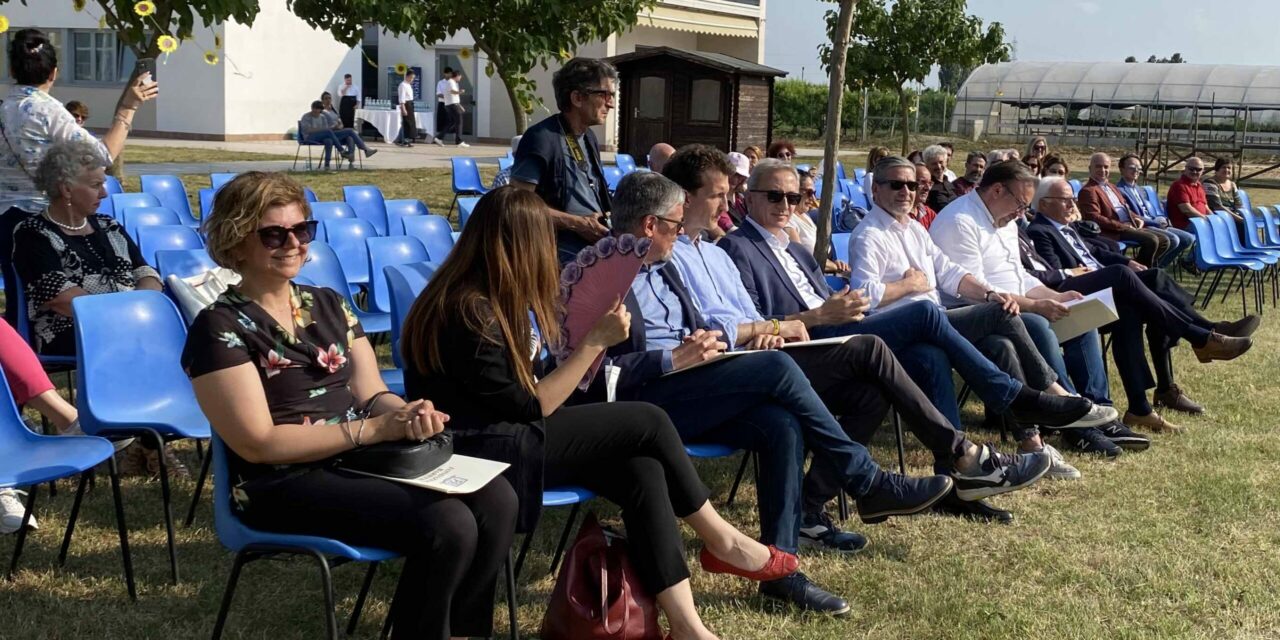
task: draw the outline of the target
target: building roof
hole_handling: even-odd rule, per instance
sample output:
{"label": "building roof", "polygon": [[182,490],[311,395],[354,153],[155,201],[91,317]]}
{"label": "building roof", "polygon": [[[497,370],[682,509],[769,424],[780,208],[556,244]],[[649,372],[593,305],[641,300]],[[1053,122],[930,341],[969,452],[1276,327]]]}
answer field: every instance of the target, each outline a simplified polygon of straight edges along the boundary
{"label": "building roof", "polygon": [[645,59],[666,55],[682,59],[697,64],[717,69],[723,72],[775,77],[786,76],[787,72],[724,54],[701,51],[687,51],[664,46],[647,47],[628,53],[607,58],[604,60],[616,66]]}
{"label": "building roof", "polygon": [[1136,105],[1178,107],[1191,106],[1254,109],[1280,109],[1280,66],[1217,65],[1103,62],[1020,62],[985,64],[975,70],[966,81],[958,95],[959,100],[999,102],[1024,106],[1039,105],[1093,105],[1120,108]]}

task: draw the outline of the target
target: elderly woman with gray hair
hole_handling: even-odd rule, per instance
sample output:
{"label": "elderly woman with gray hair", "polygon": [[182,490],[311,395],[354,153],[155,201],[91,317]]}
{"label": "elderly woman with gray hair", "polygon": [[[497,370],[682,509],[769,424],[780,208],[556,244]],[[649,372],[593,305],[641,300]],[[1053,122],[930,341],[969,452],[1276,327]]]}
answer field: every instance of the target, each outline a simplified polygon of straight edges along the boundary
{"label": "elderly woman with gray hair", "polygon": [[36,185],[47,195],[49,204],[42,212],[23,221],[14,231],[14,267],[26,293],[26,309],[19,311],[28,314],[36,352],[50,355],[71,355],[75,353],[71,303],[74,298],[85,295],[142,289],[162,290],[158,273],[144,261],[137,246],[113,218],[95,213],[100,200],[105,197],[105,170],[109,163],[97,144],[85,140],[55,144],[48,149],[33,176]]}

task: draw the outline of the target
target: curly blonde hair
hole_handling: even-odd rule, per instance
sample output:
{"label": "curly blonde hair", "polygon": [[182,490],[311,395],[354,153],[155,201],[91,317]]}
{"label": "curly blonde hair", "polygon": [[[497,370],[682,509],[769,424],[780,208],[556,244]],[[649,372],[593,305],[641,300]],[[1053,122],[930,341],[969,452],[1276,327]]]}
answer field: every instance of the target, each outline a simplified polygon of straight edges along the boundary
{"label": "curly blonde hair", "polygon": [[256,231],[264,214],[270,208],[292,204],[299,204],[308,220],[311,216],[311,210],[302,185],[283,173],[254,171],[241,174],[218,190],[215,196],[211,213],[202,223],[202,229],[206,237],[206,248],[212,259],[220,266],[231,269],[238,268],[233,249]]}

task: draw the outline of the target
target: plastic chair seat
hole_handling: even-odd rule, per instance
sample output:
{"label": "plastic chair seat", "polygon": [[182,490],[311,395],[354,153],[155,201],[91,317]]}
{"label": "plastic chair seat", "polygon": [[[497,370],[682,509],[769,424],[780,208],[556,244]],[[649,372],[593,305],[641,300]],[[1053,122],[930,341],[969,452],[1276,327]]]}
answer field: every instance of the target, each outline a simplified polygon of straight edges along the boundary
{"label": "plastic chair seat", "polygon": [[393,394],[401,396],[405,394],[404,372],[400,369],[380,369],[380,375],[384,383]]}
{"label": "plastic chair seat", "polygon": [[561,486],[544,490],[542,500],[542,506],[547,507],[569,506],[587,501],[595,497],[596,494],[589,490],[581,487],[573,486]]}
{"label": "plastic chair seat", "polygon": [[46,436],[28,432],[30,437],[20,436],[21,443],[6,442],[7,446],[0,450],[0,488],[28,486],[62,478],[88,470],[103,462],[115,452],[112,445],[107,439],[91,436]]}
{"label": "plastic chair seat", "polygon": [[739,450],[726,445],[714,444],[685,444],[684,447],[688,455],[693,458],[715,458],[731,456]]}

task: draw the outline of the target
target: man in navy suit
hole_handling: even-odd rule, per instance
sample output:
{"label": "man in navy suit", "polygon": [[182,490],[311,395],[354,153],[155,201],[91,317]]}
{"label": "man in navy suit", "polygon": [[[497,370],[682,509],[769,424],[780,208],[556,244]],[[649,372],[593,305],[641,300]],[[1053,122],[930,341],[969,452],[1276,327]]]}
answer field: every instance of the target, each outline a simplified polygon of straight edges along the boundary
{"label": "man in navy suit", "polygon": [[[1159,431],[1179,429],[1160,416],[1146,399],[1146,389],[1156,386],[1156,405],[1190,413],[1203,413],[1203,408],[1189,399],[1173,381],[1170,349],[1180,339],[1187,339],[1202,362],[1237,358],[1252,345],[1250,336],[1261,320],[1253,315],[1237,321],[1214,323],[1194,310],[1190,297],[1160,269],[1149,269],[1119,253],[1090,249],[1073,225],[1078,215],[1073,204],[1070,184],[1058,177],[1042,178],[1032,200],[1032,207],[1037,213],[1025,233],[1032,246],[1020,241],[1022,262],[1046,285],[1057,290],[1090,293],[1112,287],[1120,318],[1113,331],[1113,352],[1130,404],[1123,423]],[[1141,341],[1144,323],[1158,379],[1152,381]]]}

